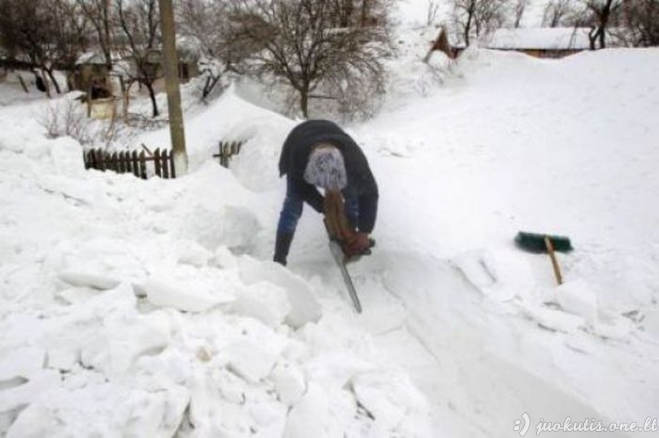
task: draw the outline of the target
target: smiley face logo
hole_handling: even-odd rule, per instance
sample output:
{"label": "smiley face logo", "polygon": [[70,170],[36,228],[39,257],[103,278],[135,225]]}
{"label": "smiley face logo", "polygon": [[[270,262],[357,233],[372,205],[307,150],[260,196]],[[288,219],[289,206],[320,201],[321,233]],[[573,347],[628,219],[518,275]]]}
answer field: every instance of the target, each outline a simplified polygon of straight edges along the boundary
{"label": "smiley face logo", "polygon": [[518,434],[523,437],[524,437],[528,430],[530,426],[530,418],[529,416],[526,412],[522,414],[522,418],[521,419],[517,419],[515,420],[513,430],[520,433]]}

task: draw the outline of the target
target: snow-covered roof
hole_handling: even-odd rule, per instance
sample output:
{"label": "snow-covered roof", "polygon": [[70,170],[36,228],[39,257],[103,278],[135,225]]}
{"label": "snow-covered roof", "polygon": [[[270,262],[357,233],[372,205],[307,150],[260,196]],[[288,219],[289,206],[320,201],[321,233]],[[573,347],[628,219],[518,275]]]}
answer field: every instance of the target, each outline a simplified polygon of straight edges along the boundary
{"label": "snow-covered roof", "polygon": [[[106,62],[105,56],[102,52],[98,51],[88,51],[79,56],[76,61],[76,65],[91,64],[104,65]],[[120,50],[112,50],[111,53],[112,62],[114,63],[118,62],[126,57],[126,53]]]}
{"label": "snow-covered roof", "polygon": [[[201,51],[196,40],[180,38],[181,39],[177,39],[177,48],[180,60],[184,62],[194,62],[199,58]],[[93,64],[102,65],[106,63],[105,56],[99,51],[88,51],[79,56],[76,61],[76,65],[89,64]],[[130,56],[129,51],[117,49],[112,51],[111,55],[113,63],[116,63]],[[162,52],[158,49],[152,49],[153,56],[162,57]]]}
{"label": "snow-covered roof", "polygon": [[76,65],[89,64],[105,64],[105,59],[103,55],[97,52],[86,52],[79,56],[75,63]]}
{"label": "snow-covered roof", "polygon": [[196,37],[185,36],[181,36],[176,38],[176,46],[178,53],[180,61],[187,62],[193,62],[198,60],[201,56],[202,52],[201,43]]}
{"label": "snow-covered roof", "polygon": [[504,50],[567,50],[572,49],[581,50],[589,48],[588,28],[516,28],[512,29],[502,28],[494,31],[486,40],[483,45],[485,48]]}

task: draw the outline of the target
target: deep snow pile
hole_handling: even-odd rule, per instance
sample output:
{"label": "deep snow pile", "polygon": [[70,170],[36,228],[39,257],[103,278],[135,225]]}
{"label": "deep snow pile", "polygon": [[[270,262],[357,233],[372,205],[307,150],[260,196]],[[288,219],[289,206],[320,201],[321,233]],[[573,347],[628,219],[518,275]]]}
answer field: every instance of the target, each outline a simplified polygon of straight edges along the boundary
{"label": "deep snow pile", "polygon": [[[657,152],[659,93],[654,76],[659,69],[657,50],[618,50],[586,53],[559,61],[541,61],[518,55],[471,51],[441,75],[442,86],[426,80],[424,34],[417,43],[401,42],[401,63],[393,63],[391,99],[376,120],[347,127],[364,148],[380,185],[381,205],[375,236],[379,244],[373,255],[350,267],[366,312],[354,315],[328,250],[319,216],[307,209],[298,229],[287,270],[269,263],[284,187],[275,170],[279,147],[294,122],[245,102],[234,88],[207,109],[185,120],[192,174],[170,182],[83,171],[79,145],[69,139],[46,140],[35,118],[43,103],[0,108],[0,262],[0,430],[11,436],[107,436],[416,437],[518,437],[512,425],[526,411],[533,422],[595,419],[642,423],[657,413],[659,380],[659,257]],[[576,252],[560,258],[567,283],[556,288],[547,256],[530,255],[513,248],[512,239],[519,229],[570,235]],[[226,172],[210,158],[220,140],[245,140],[243,150]],[[140,137],[139,141],[167,145],[167,129]]]}
{"label": "deep snow pile", "polygon": [[[151,180],[83,170],[80,145],[70,139],[47,140],[36,120],[45,103],[3,108],[0,117],[0,196],[2,200],[0,242],[0,435],[11,437],[76,436],[214,436],[237,437],[430,436],[427,403],[400,368],[382,355],[365,332],[345,322],[340,315],[325,314],[320,286],[271,263],[250,257],[259,240],[264,200],[240,185],[230,172],[209,161],[189,177],[171,181]],[[248,121],[262,116],[234,103]]]}
{"label": "deep snow pile", "polygon": [[[383,287],[396,295],[406,308],[406,326],[383,341],[400,357],[415,340],[430,353],[425,364],[409,368],[419,385],[434,385],[426,394],[432,401],[437,423],[454,433],[468,422],[484,436],[512,436],[512,422],[527,411],[533,421],[593,418],[642,423],[648,416],[656,416],[659,354],[659,233],[656,226],[659,178],[656,172],[659,96],[654,77],[659,65],[658,50],[615,50],[577,55],[560,61],[541,61],[520,55],[491,52],[466,53],[457,67],[463,76],[448,81],[437,93],[354,129],[376,160],[382,196],[379,226],[380,250],[359,272],[385,271]],[[525,254],[512,247],[512,239],[519,229],[570,235],[577,250],[569,256],[560,256],[567,284],[555,288],[548,257]]]}

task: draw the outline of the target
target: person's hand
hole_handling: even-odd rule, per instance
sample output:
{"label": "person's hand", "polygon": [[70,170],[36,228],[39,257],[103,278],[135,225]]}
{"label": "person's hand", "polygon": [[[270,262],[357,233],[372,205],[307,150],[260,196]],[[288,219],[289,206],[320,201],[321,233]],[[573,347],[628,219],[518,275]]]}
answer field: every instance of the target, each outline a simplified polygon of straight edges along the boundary
{"label": "person's hand", "polygon": [[368,233],[356,232],[349,224],[345,214],[343,197],[340,192],[328,191],[325,195],[324,211],[325,213],[325,223],[330,239],[337,241],[340,243],[345,256],[349,259],[363,255],[370,254],[370,250],[374,244],[374,240],[370,239]]}
{"label": "person's hand", "polygon": [[362,255],[370,254],[370,250],[373,245],[373,241],[369,237],[368,233],[361,233],[359,232],[354,234],[353,238],[349,241],[344,241],[342,248],[345,255],[349,258]]}

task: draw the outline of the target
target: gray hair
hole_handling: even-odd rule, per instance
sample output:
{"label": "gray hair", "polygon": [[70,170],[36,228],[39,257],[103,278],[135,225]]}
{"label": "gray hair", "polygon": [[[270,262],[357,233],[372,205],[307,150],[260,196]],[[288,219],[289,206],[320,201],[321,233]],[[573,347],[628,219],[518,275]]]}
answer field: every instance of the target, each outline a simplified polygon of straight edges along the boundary
{"label": "gray hair", "polygon": [[313,185],[330,190],[341,190],[347,186],[347,175],[343,156],[338,148],[332,145],[321,143],[316,146],[311,153],[303,176],[305,181]]}

